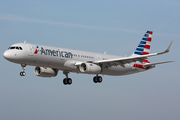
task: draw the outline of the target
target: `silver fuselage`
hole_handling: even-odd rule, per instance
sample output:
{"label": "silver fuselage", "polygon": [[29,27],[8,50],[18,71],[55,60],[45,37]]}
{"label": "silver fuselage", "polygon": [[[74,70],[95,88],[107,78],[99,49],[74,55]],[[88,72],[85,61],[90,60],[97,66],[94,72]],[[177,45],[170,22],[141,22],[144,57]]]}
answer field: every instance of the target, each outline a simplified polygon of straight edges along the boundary
{"label": "silver fuselage", "polygon": [[[10,49],[4,52],[4,56],[8,61],[13,62],[19,64],[24,64],[32,66],[38,66],[51,68],[63,71],[73,72],[78,73],[82,73],[79,69],[75,64],[75,63],[82,62],[91,62],[99,60],[105,60],[118,58],[122,58],[124,57],[105,54],[89,52],[76,50],[63,48],[53,47],[35,44],[25,43],[18,43],[13,45],[10,47],[17,46],[21,46],[23,50],[14,49]],[[136,62],[132,62],[130,63],[126,63],[124,66],[126,67],[123,67],[119,65],[115,65],[110,67],[106,66],[102,66],[102,72],[99,74],[108,75],[118,76],[121,75],[126,75],[144,71],[146,71],[146,69],[142,69],[133,67],[134,63]],[[38,53],[35,53],[35,52],[37,48]]]}

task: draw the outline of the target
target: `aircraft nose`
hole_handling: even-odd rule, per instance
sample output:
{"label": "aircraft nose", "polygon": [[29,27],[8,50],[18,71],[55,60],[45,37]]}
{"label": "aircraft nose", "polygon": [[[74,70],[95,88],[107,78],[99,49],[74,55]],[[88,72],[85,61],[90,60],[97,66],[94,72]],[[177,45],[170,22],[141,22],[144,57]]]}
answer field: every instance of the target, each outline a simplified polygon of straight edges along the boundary
{"label": "aircraft nose", "polygon": [[11,56],[9,52],[10,51],[5,51],[3,55],[6,60],[7,58],[7,60],[11,58]]}

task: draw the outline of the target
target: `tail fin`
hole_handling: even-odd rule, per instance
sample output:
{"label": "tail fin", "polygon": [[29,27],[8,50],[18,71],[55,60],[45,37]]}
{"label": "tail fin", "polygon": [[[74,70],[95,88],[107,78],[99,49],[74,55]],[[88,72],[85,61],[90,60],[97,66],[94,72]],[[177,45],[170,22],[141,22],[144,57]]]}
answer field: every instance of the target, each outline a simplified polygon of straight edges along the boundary
{"label": "tail fin", "polygon": [[144,35],[144,36],[140,42],[138,46],[133,54],[134,55],[145,55],[149,54],[150,50],[151,43],[153,31],[147,31]]}

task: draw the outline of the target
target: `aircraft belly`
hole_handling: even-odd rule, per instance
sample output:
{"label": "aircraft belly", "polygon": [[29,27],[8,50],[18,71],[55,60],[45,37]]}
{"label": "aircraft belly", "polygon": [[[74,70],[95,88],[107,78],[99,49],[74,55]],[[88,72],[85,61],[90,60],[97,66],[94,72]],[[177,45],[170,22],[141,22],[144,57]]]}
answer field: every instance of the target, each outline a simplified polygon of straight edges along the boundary
{"label": "aircraft belly", "polygon": [[50,67],[50,68],[63,69],[63,66],[65,61],[64,59],[60,59],[59,57],[43,56],[37,55],[33,55],[35,56],[29,56],[25,61],[27,62],[24,62],[28,65],[35,66]]}
{"label": "aircraft belly", "polygon": [[137,70],[135,69],[129,68],[131,67],[126,68],[119,66],[113,66],[110,68],[104,68],[102,73],[101,74],[109,75],[116,76],[125,75],[132,74],[137,72]]}

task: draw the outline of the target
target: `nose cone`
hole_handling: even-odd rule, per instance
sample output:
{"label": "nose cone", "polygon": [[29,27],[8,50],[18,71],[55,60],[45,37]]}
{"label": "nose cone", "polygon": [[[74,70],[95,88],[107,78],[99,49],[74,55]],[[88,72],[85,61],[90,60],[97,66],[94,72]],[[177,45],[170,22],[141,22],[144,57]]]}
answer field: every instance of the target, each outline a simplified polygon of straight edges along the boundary
{"label": "nose cone", "polygon": [[7,58],[7,60],[11,59],[11,56],[8,50],[6,51],[5,51],[3,55],[6,60]]}

